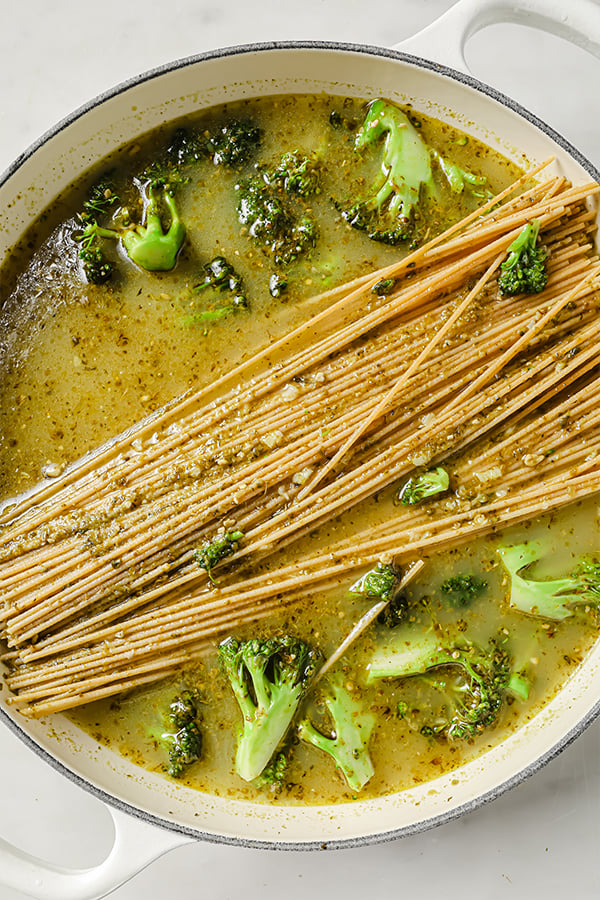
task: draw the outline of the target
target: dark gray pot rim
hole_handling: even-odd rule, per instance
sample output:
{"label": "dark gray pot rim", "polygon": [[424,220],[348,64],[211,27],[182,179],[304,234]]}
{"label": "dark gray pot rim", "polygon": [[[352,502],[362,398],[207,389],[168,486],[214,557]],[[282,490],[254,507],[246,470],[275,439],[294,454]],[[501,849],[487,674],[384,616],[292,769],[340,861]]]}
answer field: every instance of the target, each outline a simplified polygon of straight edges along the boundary
{"label": "dark gray pot rim", "polygon": [[[446,824],[490,802],[536,773],[574,741],[600,714],[600,696],[593,708],[557,742],[533,762],[512,777],[447,812],[401,828],[339,840],[300,842],[275,842],[212,834],[171,821],[137,808],[111,795],[74,772],[37,743],[4,709],[0,708],[0,720],[38,756],[63,775],[107,805],[148,823],[200,841],[259,849],[284,850],[319,850],[348,849],[385,842],[422,833],[434,827]],[[308,49],[326,52],[359,53],[408,63],[460,82],[508,108],[547,135],[568,154],[596,181],[600,182],[600,171],[564,137],[541,119],[501,92],[469,75],[423,58],[391,49],[351,43],[311,41],[274,41],[222,48],[179,59],[152,69],[129,79],[100,94],[74,111],[48,130],[15,160],[0,177],[0,188],[39,149],[52,138],[94,108],[116,96],[164,74],[208,60],[274,50],[301,51]]]}

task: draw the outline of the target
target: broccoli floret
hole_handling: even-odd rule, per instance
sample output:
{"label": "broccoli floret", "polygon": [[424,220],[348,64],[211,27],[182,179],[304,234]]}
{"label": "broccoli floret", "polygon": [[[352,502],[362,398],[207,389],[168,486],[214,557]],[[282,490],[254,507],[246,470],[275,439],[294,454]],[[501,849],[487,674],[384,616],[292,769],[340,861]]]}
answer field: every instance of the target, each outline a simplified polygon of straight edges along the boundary
{"label": "broccoli floret", "polygon": [[210,154],[210,145],[205,135],[200,135],[181,126],[175,130],[165,150],[165,159],[167,164],[177,168],[193,164],[207,158]]}
{"label": "broccoli floret", "polygon": [[436,494],[445,492],[449,486],[449,476],[446,470],[438,466],[436,469],[430,470],[416,476],[410,478],[404,485],[400,491],[398,497],[399,502],[405,505],[414,505]]}
{"label": "broccoli floret", "polygon": [[114,268],[112,264],[104,256],[102,248],[94,235],[89,235],[83,242],[79,254],[85,276],[87,281],[92,284],[104,284],[112,277]]}
{"label": "broccoli floret", "polygon": [[331,722],[328,735],[316,728],[308,718],[301,721],[298,727],[298,734],[300,738],[330,755],[342,773],[349,787],[354,791],[359,792],[375,773],[368,749],[368,745],[376,717],[364,710],[362,702],[354,697],[344,686],[342,676],[338,675],[329,679],[327,692],[323,701],[328,711]]}
{"label": "broccoli floret", "polygon": [[270,295],[274,298],[279,298],[287,291],[288,285],[288,279],[279,273],[274,273],[270,276],[269,283],[269,289]]}
{"label": "broccoli floret", "polygon": [[201,568],[205,569],[210,579],[214,581],[212,577],[212,569],[220,562],[224,559],[232,555],[238,550],[240,543],[244,537],[244,533],[239,530],[231,530],[218,535],[211,541],[206,543],[202,547],[195,551],[194,556]]}
{"label": "broccoli floret", "polygon": [[495,721],[503,701],[510,672],[510,658],[506,651],[493,640],[485,647],[480,647],[467,640],[441,640],[433,630],[423,630],[410,624],[386,633],[370,660],[367,678],[369,683],[382,678],[421,678],[441,696],[441,705],[432,710],[428,721],[428,709],[419,711],[421,720],[426,721],[418,727],[423,734],[444,735],[451,739],[467,739],[475,736]]}
{"label": "broccoli floret", "polygon": [[392,598],[396,591],[401,578],[401,571],[391,564],[378,563],[375,567],[367,572],[350,587],[350,593],[357,594],[370,598],[376,598],[388,601]]}
{"label": "broccoli floret", "polygon": [[223,256],[217,256],[203,267],[205,274],[202,281],[193,288],[196,294],[210,289],[220,295],[227,294],[227,301],[213,308],[192,315],[193,322],[218,319],[243,309],[248,309],[248,302],[243,289],[242,279],[228,261]]}
{"label": "broccoli floret", "polygon": [[394,627],[404,620],[408,611],[408,601],[404,594],[398,593],[398,588],[402,575],[401,571],[391,564],[378,563],[376,567],[368,571],[350,587],[350,593],[381,600],[388,604],[379,614],[376,621],[387,627]]}
{"label": "broccoli floret", "polygon": [[355,118],[349,118],[344,116],[338,111],[334,109],[329,114],[328,120],[331,127],[337,130],[345,130],[351,132],[355,131],[359,123]]}
{"label": "broccoli floret", "polygon": [[81,245],[78,253],[87,282],[94,284],[103,284],[111,278],[113,273],[113,265],[104,256],[102,242],[95,230],[98,226],[98,219],[105,215],[116,205],[121,201],[109,174],[106,174],[91,188],[77,217],[78,221],[84,226],[83,232],[75,237]]}
{"label": "broccoli floret", "polygon": [[189,765],[201,758],[202,746],[202,736],[200,728],[200,715],[198,709],[197,698],[194,692],[185,691],[172,701],[166,714],[162,716],[162,728],[156,729],[151,735],[159,746],[163,747],[168,753],[169,760],[167,768],[168,774],[175,778],[180,778]]}
{"label": "broccoli floret", "polygon": [[[174,268],[177,256],[185,238],[185,228],[180,219],[171,187],[162,187],[161,178],[149,184],[148,188],[145,225],[127,225],[118,229],[101,227],[97,222],[92,222],[84,228],[81,238],[85,249],[89,242],[102,238],[120,239],[129,258],[146,271],[167,271]],[[162,193],[163,200],[171,218],[171,223],[165,234],[161,222],[159,193]]]}
{"label": "broccoli floret", "polygon": [[240,777],[249,782],[259,778],[277,753],[289,729],[300,702],[316,670],[319,657],[306,643],[292,636],[286,635],[265,640],[255,639],[240,641],[230,637],[221,644],[219,650],[221,662],[240,708],[243,720],[239,735],[235,761],[235,770]]}
{"label": "broccoli floret", "polygon": [[527,577],[527,571],[545,555],[544,550],[540,542],[533,541],[507,547],[499,547],[498,552],[503,564],[510,576],[510,593],[509,602],[515,608],[525,613],[559,621],[570,617],[583,608],[596,610],[600,604],[600,564],[591,559],[583,559],[572,574],[563,578],[544,580],[537,580]]}
{"label": "broccoli floret", "polygon": [[397,593],[391,599],[383,610],[377,616],[377,623],[388,628],[395,628],[407,619],[409,608],[408,598],[403,593]]}
{"label": "broccoli floret", "polygon": [[413,231],[415,212],[424,198],[439,199],[432,166],[432,158],[438,163],[442,175],[453,192],[459,193],[465,190],[480,192],[485,189],[486,179],[467,172],[445,160],[439,153],[428,146],[411,120],[401,109],[379,98],[371,104],[364,122],[355,139],[355,150],[361,151],[384,140],[381,167],[383,180],[369,197],[354,202],[341,210],[343,216],[352,227],[365,231],[371,239],[394,245],[410,237]]}
{"label": "broccoli floret", "polygon": [[267,184],[273,185],[289,193],[304,197],[310,197],[320,192],[320,169],[316,155],[307,155],[298,150],[283,154],[278,164],[273,168],[263,168],[263,176]]}
{"label": "broccoli floret", "polygon": [[252,178],[236,186],[238,193],[237,211],[240,223],[246,227],[251,238],[271,255],[276,265],[285,266],[304,254],[315,245],[317,237],[316,225],[308,215],[297,216],[283,201],[272,186],[266,184],[262,179]]}
{"label": "broccoli floret", "polygon": [[213,155],[213,160],[216,165],[226,165],[232,167],[239,166],[251,158],[259,148],[262,142],[262,131],[251,119],[241,119],[229,122],[221,126],[216,133],[211,135],[208,140],[208,145]]}
{"label": "broccoli floret", "polygon": [[273,791],[278,791],[284,786],[289,764],[289,751],[286,749],[276,753],[272,759],[259,776],[252,781],[255,787],[267,789]]}
{"label": "broccoli floret", "polygon": [[528,294],[539,293],[546,287],[548,277],[546,267],[546,253],[544,249],[536,247],[540,224],[539,220],[534,220],[525,226],[509,247],[507,257],[501,265],[498,280],[498,286],[501,294],[511,296],[523,293]]}
{"label": "broccoli floret", "polygon": [[371,293],[381,297],[391,294],[395,288],[398,280],[394,278],[386,278],[378,281],[371,289]]}
{"label": "broccoli floret", "polygon": [[107,173],[95,184],[92,187],[83,203],[82,208],[78,216],[79,220],[84,224],[97,221],[98,218],[110,211],[112,207],[119,203],[120,199],[109,173]]}
{"label": "broccoli floret", "polygon": [[523,701],[528,700],[535,677],[535,669],[542,650],[542,643],[553,635],[546,625],[534,629],[531,633],[525,636],[520,635],[512,656],[511,674],[507,683],[507,693],[517,700]]}
{"label": "broccoli floret", "polygon": [[457,607],[462,607],[466,606],[483,592],[487,586],[486,582],[478,578],[472,574],[461,574],[448,578],[441,586],[441,591],[446,595],[451,605]]}

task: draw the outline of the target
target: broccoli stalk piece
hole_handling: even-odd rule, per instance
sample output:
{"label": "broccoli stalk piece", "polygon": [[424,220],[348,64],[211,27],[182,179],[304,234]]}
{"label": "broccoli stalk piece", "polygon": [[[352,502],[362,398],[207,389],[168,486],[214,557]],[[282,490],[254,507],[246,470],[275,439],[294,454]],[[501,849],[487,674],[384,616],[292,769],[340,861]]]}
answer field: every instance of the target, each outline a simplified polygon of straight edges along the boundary
{"label": "broccoli stalk piece", "polygon": [[148,189],[148,201],[146,211],[146,225],[127,226],[119,230],[101,227],[95,222],[85,228],[83,234],[84,240],[93,236],[121,240],[127,254],[132,261],[147,271],[168,271],[174,268],[177,256],[185,238],[185,227],[180,219],[175,201],[170,189],[165,187],[163,191],[163,199],[171,217],[171,224],[165,233],[161,221],[159,200],[157,196],[158,187],[151,183]]}
{"label": "broccoli stalk piece", "polygon": [[220,659],[241,711],[243,720],[239,735],[235,761],[235,772],[248,783],[260,777],[278,751],[289,729],[294,716],[316,670],[319,655],[302,641],[288,635],[265,640],[255,639],[240,641],[230,637],[221,644],[219,649]]}
{"label": "broccoli stalk piece", "polygon": [[477,735],[495,721],[503,701],[510,672],[510,659],[505,650],[492,641],[484,648],[467,641],[443,641],[431,630],[420,630],[413,625],[406,625],[385,634],[385,639],[378,644],[368,666],[367,681],[371,683],[382,678],[401,678],[420,677],[443,696],[443,711],[436,713],[433,723],[419,729],[426,734],[444,735],[451,739],[468,739]]}
{"label": "broccoli stalk piece", "polygon": [[167,231],[163,232],[159,205],[154,186],[148,187],[148,205],[146,211],[146,225],[127,230],[122,236],[122,241],[128,256],[135,263],[147,271],[167,271],[174,268],[177,256],[185,238],[185,227],[181,221],[174,198],[169,189],[164,189],[163,198],[171,218],[171,223]]}
{"label": "broccoli stalk piece", "polygon": [[433,176],[429,151],[418,132],[408,118],[399,108],[377,99],[370,107],[364,122],[355,139],[355,149],[359,151],[385,137],[381,166],[384,182],[370,198],[355,205],[342,214],[353,227],[366,231],[370,238],[395,245],[408,237],[412,216],[422,194],[434,191]]}
{"label": "broccoli stalk piece", "polygon": [[440,641],[432,629],[420,629],[413,624],[406,624],[387,633],[380,639],[368,665],[367,682],[371,683],[382,678],[395,677],[404,677],[420,674],[432,666],[445,664],[449,652],[440,645]]}
{"label": "broccoli stalk piece", "polygon": [[374,774],[374,769],[368,750],[368,745],[376,717],[364,710],[362,704],[344,687],[341,676],[329,679],[329,690],[323,700],[331,720],[331,733],[328,735],[317,729],[309,719],[302,720],[298,727],[298,734],[301,739],[330,755],[342,773],[349,787],[358,793],[367,783]]}
{"label": "broccoli stalk piece", "polygon": [[446,470],[440,467],[410,478],[404,485],[398,495],[398,500],[404,505],[414,505],[436,494],[445,492],[449,486],[449,476]]}
{"label": "broccoli stalk piece", "polygon": [[580,607],[598,608],[600,601],[600,565],[593,560],[583,559],[572,574],[563,578],[544,580],[537,580],[527,577],[528,570],[543,557],[544,551],[540,542],[531,542],[499,548],[498,553],[510,577],[510,593],[509,602],[514,608],[528,614],[559,621],[571,617]]}
{"label": "broccoli stalk piece", "polygon": [[214,567],[224,559],[232,555],[238,550],[240,541],[244,538],[244,533],[239,530],[232,530],[216,536],[212,541],[208,542],[202,547],[195,551],[194,556],[201,568],[205,569],[210,579],[214,582],[211,572]]}
{"label": "broccoli stalk piece", "polygon": [[163,727],[154,731],[151,735],[159,746],[163,747],[168,753],[169,762],[167,768],[168,774],[175,778],[180,778],[188,767],[201,757],[202,747],[202,736],[199,725],[200,717],[195,695],[190,691],[185,691],[172,701],[167,714],[163,716]]}
{"label": "broccoli stalk piece", "polygon": [[355,150],[360,151],[371,145],[378,145],[383,138],[383,150],[381,164],[382,181],[370,196],[354,203],[347,209],[342,209],[342,215],[352,227],[365,231],[370,239],[394,245],[408,238],[412,230],[415,212],[424,198],[438,199],[439,192],[435,181],[432,160],[436,161],[451,191],[457,193],[467,190],[479,193],[485,190],[486,179],[466,172],[448,161],[427,145],[409,118],[401,109],[379,98],[372,103],[355,140]]}
{"label": "broccoli stalk piece", "polygon": [[539,220],[534,220],[525,226],[517,237],[508,248],[507,257],[501,265],[498,280],[499,291],[503,295],[513,296],[521,293],[528,294],[539,293],[546,287],[548,277],[546,267],[546,253],[544,249],[536,247],[540,224]]}

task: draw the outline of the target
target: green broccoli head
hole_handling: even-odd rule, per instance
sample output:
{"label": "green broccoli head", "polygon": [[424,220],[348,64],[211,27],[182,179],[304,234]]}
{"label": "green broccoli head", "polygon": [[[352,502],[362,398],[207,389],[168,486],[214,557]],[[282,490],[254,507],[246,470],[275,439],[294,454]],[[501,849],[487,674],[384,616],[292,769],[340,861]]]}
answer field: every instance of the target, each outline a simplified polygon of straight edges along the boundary
{"label": "green broccoli head", "polygon": [[313,220],[307,215],[297,215],[281,198],[274,187],[267,184],[260,178],[251,178],[237,185],[238,198],[237,209],[239,222],[245,226],[251,239],[258,244],[271,256],[276,265],[285,266],[306,253],[315,245],[317,237],[317,229]]}
{"label": "green broccoli head", "polygon": [[171,701],[167,712],[161,715],[162,727],[151,729],[150,734],[154,739],[168,754],[168,765],[166,769],[169,775],[174,778],[180,778],[191,764],[200,759],[202,751],[202,735],[200,727],[201,718],[198,707],[198,698],[196,692],[185,690]]}
{"label": "green broccoli head", "polygon": [[548,278],[546,266],[546,253],[544,249],[537,247],[537,242],[540,224],[538,220],[534,220],[525,226],[517,237],[508,248],[507,257],[501,265],[498,280],[498,286],[501,294],[511,296],[523,293],[528,294],[539,293],[545,288]]}
{"label": "green broccoli head", "polygon": [[525,613],[559,621],[571,617],[577,612],[589,610],[597,610],[600,603],[600,565],[594,559],[584,558],[570,575],[565,577],[539,580],[529,577],[529,570],[547,554],[540,542],[532,541],[516,545],[500,547],[498,553],[510,577],[510,588],[509,603],[515,608]]}
{"label": "green broccoli head", "polygon": [[88,283],[93,284],[103,284],[110,280],[113,274],[114,268],[111,262],[106,259],[101,244],[96,239],[95,234],[88,234],[82,245],[78,255],[81,262],[84,274]]}
{"label": "green broccoli head", "polygon": [[464,607],[468,605],[485,591],[487,583],[472,574],[461,574],[452,576],[442,583],[441,588],[441,592],[445,595],[451,606],[458,607]]}
{"label": "green broccoli head", "polygon": [[208,145],[213,157],[213,162],[217,165],[226,165],[230,167],[240,166],[254,155],[262,143],[262,130],[250,119],[235,119],[221,126],[208,138]]}
{"label": "green broccoli head", "polygon": [[191,314],[188,319],[194,323],[212,321],[226,317],[241,310],[247,310],[249,306],[241,278],[231,264],[222,256],[217,256],[204,266],[204,274],[202,278],[193,288],[194,294],[208,296],[214,301],[209,308]]}
{"label": "green broccoli head", "polygon": [[[424,629],[411,623],[385,633],[379,640],[368,666],[368,682],[371,683],[381,678],[418,679],[418,686],[424,684],[433,689],[434,701],[427,692],[422,692],[420,702],[410,704],[410,714],[423,734],[442,735],[450,739],[467,739],[474,737],[495,721],[504,699],[506,686],[510,676],[510,656],[498,642],[492,641],[484,648],[466,640],[441,637],[431,628]],[[407,709],[402,707],[403,715],[409,719]]]}
{"label": "green broccoli head", "polygon": [[282,789],[285,783],[290,760],[290,752],[288,746],[280,751],[276,752],[271,760],[259,776],[253,780],[254,786],[259,788],[268,790],[272,792],[277,792]]}
{"label": "green broccoli head", "polygon": [[194,556],[196,561],[208,574],[213,581],[211,573],[213,568],[220,562],[226,558],[233,555],[239,548],[240,544],[244,537],[244,533],[236,529],[234,530],[224,531],[213,539],[205,543],[202,547],[195,551]]}
{"label": "green broccoli head", "polygon": [[435,722],[421,726],[421,734],[443,735],[452,740],[469,739],[478,735],[495,721],[504,700],[505,692],[510,676],[510,660],[507,653],[493,642],[486,648],[482,649],[466,643],[459,648],[452,648],[447,663],[441,668],[427,676],[430,684],[442,695],[443,711],[441,717],[438,710]]}
{"label": "green broccoli head", "polygon": [[395,593],[401,578],[401,571],[391,564],[379,562],[374,568],[369,570],[356,581],[350,588],[350,593],[359,595],[370,598],[376,598],[387,601],[391,600]]}
{"label": "green broccoli head", "polygon": [[368,749],[368,745],[375,722],[375,716],[365,710],[362,700],[349,691],[343,682],[343,676],[339,674],[329,678],[322,702],[328,713],[329,723],[322,729],[318,728],[307,718],[301,721],[298,727],[298,734],[301,739],[330,755],[341,772],[349,787],[354,791],[359,792],[375,773]]}
{"label": "green broccoli head", "polygon": [[165,160],[167,165],[178,169],[201,161],[209,157],[211,151],[209,142],[206,136],[183,127],[177,127],[173,133],[165,149]]}
{"label": "green broccoli head", "polygon": [[433,469],[412,477],[405,483],[399,493],[398,498],[399,502],[405,505],[414,505],[428,498],[444,492],[449,488],[449,476],[446,470],[440,467]]}
{"label": "green broccoli head", "polygon": [[243,642],[230,637],[220,645],[219,652],[222,666],[228,678],[242,714],[242,724],[239,735],[235,761],[235,770],[240,777],[249,782],[259,778],[281,747],[302,698],[316,671],[320,656],[304,642],[290,635],[285,635],[263,640],[253,639]]}
{"label": "green broccoli head", "polygon": [[291,194],[295,194],[301,197],[308,198],[320,192],[321,176],[318,160],[315,154],[306,154],[298,150],[282,154],[277,166],[263,169],[263,176],[268,184],[273,185]]}
{"label": "green broccoli head", "polygon": [[90,189],[77,216],[78,222],[83,226],[83,230],[74,237],[80,245],[78,254],[86,280],[92,284],[104,284],[113,276],[114,265],[106,259],[101,238],[97,234],[98,220],[113,211],[113,207],[118,207],[120,198],[110,173],[106,173]]}

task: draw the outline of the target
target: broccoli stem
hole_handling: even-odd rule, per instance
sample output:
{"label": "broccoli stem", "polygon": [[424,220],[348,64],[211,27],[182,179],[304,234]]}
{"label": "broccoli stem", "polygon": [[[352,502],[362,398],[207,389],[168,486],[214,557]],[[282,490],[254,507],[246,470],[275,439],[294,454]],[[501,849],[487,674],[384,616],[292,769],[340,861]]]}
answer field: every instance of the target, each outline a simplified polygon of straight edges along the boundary
{"label": "broccoli stem", "polygon": [[388,209],[392,217],[410,217],[419,201],[422,187],[434,192],[434,187],[429,150],[419,134],[405,114],[400,109],[378,99],[371,106],[355,142],[356,149],[360,150],[385,136],[381,168],[384,180],[378,191],[366,204],[369,209],[376,210],[382,209],[389,200]]}
{"label": "broccoli stem", "polygon": [[260,708],[269,710],[269,714],[257,717],[254,710],[250,711],[249,705],[245,704],[246,711],[245,722],[252,721],[252,728],[244,727],[239,739],[235,759],[235,767],[239,776],[250,783],[258,778],[271,760],[275,750],[282,742],[288,730],[292,718],[298,705],[301,691],[298,685],[291,687],[280,687],[272,698],[261,688],[264,676],[252,680],[257,693],[258,704]]}
{"label": "broccoli stem", "polygon": [[401,625],[386,634],[385,638],[379,642],[369,662],[367,677],[367,682],[371,683],[383,678],[412,676],[423,672],[428,668],[448,662],[449,657],[448,652],[440,647],[440,640],[430,627],[423,629],[412,623]]}
{"label": "broccoli stem", "polygon": [[168,271],[174,268],[177,256],[185,238],[185,227],[181,220],[172,194],[168,191],[164,191],[163,198],[171,217],[171,223],[166,233],[163,232],[158,201],[153,186],[148,189],[149,201],[146,213],[146,225],[125,231],[122,237],[123,244],[128,255],[132,261],[147,271]]}
{"label": "broccoli stem", "polygon": [[363,711],[361,705],[341,683],[341,676],[330,680],[330,691],[324,701],[333,725],[333,736],[324,735],[307,718],[298,725],[299,737],[332,757],[351,789],[358,793],[374,775],[374,767],[368,751],[368,744],[376,717]]}

